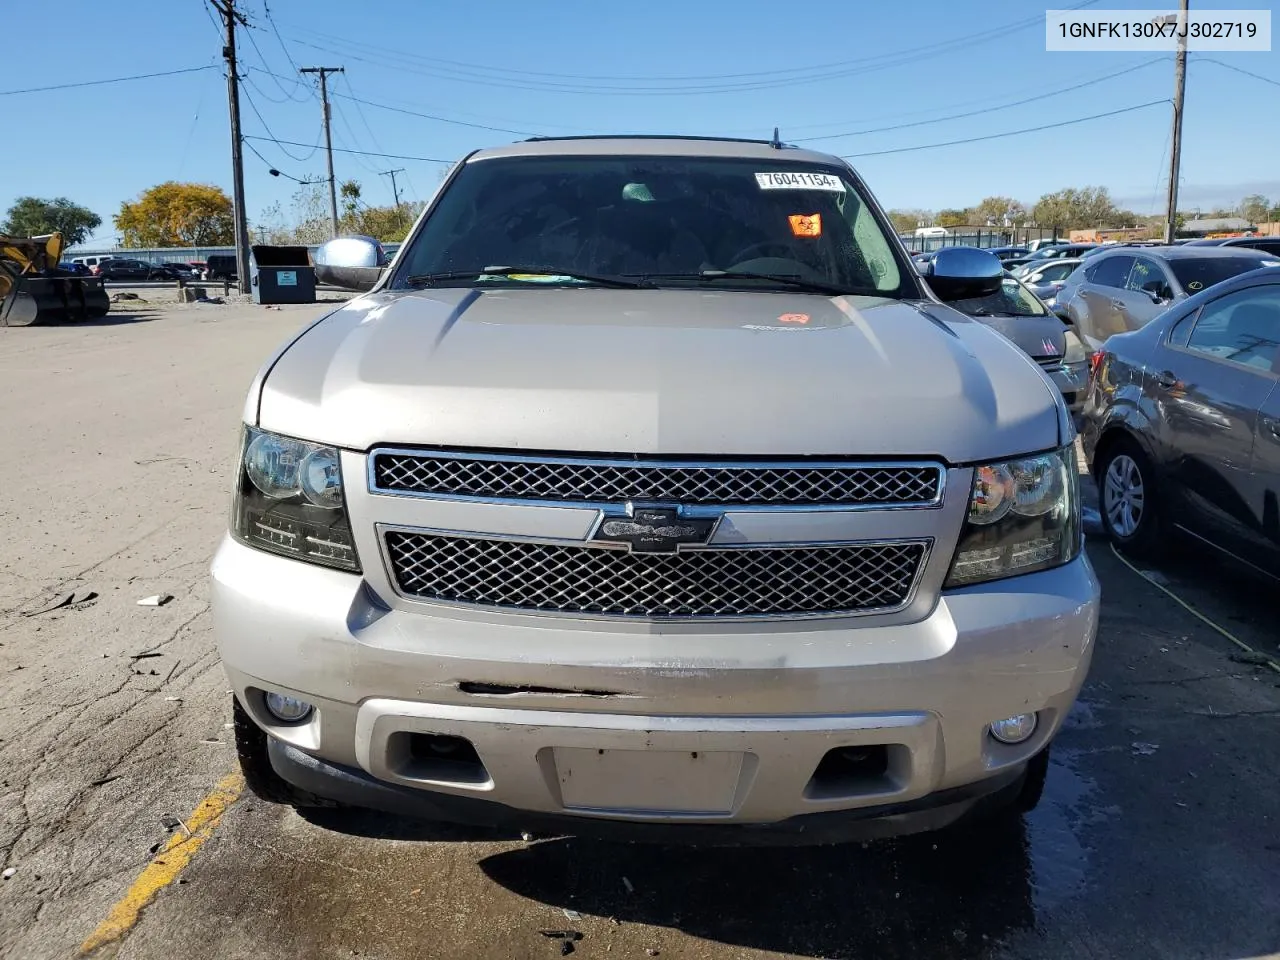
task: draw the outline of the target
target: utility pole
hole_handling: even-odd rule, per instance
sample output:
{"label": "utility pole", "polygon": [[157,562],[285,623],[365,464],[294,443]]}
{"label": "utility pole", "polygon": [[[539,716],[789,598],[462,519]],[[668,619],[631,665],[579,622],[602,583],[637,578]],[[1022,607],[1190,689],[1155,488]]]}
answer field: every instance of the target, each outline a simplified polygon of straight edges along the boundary
{"label": "utility pole", "polygon": [[228,96],[232,147],[233,181],[233,207],[238,287],[240,293],[249,293],[250,269],[249,240],[245,202],[242,139],[240,118],[235,29],[237,24],[247,26],[246,18],[235,9],[235,0],[210,0],[214,7],[223,16],[226,32],[226,44],[223,49],[223,56],[227,63]]}
{"label": "utility pole", "polygon": [[319,74],[323,113],[323,127],[326,146],[331,207],[332,233],[335,238],[339,233],[339,224],[336,195],[336,184],[333,163],[333,153],[330,129],[330,107],[327,95],[327,74],[332,73],[344,73],[344,67],[309,67],[299,69],[302,74]]}
{"label": "utility pole", "polygon": [[386,175],[390,177],[391,181],[395,206],[397,213],[398,222],[402,224],[403,219],[396,182],[396,174],[405,172],[405,168],[396,168],[382,173],[381,175]]}
{"label": "utility pole", "polygon": [[1175,238],[1180,167],[1184,94],[1185,90],[1189,0],[1181,0],[1181,10],[1176,19],[1178,32],[1177,49],[1175,60],[1175,91],[1173,105],[1169,183],[1168,188],[1165,233],[1164,240],[1166,244],[1172,244]]}

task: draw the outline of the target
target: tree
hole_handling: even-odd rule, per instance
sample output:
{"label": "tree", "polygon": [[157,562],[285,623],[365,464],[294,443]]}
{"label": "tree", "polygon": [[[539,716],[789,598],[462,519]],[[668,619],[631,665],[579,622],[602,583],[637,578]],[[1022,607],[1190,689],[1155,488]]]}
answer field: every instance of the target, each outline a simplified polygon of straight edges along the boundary
{"label": "tree", "polygon": [[1257,193],[1243,198],[1240,204],[1240,215],[1255,225],[1267,220],[1271,204],[1267,198]]}
{"label": "tree", "polygon": [[1133,216],[1117,210],[1105,187],[1085,187],[1081,188],[1068,188],[1044,195],[1038,200],[1032,212],[1033,218],[1038,226],[1066,230],[1077,228],[1120,225],[1121,218]]}
{"label": "tree", "polygon": [[930,224],[934,218],[930,211],[918,209],[910,210],[894,209],[888,211],[888,215],[896,231],[901,234],[908,234],[913,233],[915,229],[921,226]]}
{"label": "tree", "polygon": [[342,214],[339,221],[354,220],[361,204],[362,188],[358,181],[348,180],[340,184],[339,190],[342,206]]}
{"label": "tree", "polygon": [[1009,197],[997,196],[984,198],[972,211],[973,221],[978,224],[1005,225],[1006,219],[1011,226],[1018,226],[1027,219],[1027,211],[1021,203]]}
{"label": "tree", "polygon": [[0,227],[0,232],[23,237],[39,236],[59,232],[64,238],[66,246],[74,246],[83,243],[102,222],[101,217],[90,210],[76,204],[64,197],[49,199],[26,196],[17,199],[7,212],[6,220]]}
{"label": "tree", "polygon": [[1280,203],[1276,203],[1268,212],[1268,218],[1270,222],[1275,222],[1280,221]]}
{"label": "tree", "polygon": [[966,224],[969,218],[967,211],[956,209],[945,209],[939,211],[935,218],[935,225],[942,227],[952,227]]}
{"label": "tree", "polygon": [[122,243],[126,247],[206,246],[234,243],[234,222],[232,201],[218,186],[170,181],[145,190],[135,202],[122,202],[120,212],[113,219],[122,236]]}

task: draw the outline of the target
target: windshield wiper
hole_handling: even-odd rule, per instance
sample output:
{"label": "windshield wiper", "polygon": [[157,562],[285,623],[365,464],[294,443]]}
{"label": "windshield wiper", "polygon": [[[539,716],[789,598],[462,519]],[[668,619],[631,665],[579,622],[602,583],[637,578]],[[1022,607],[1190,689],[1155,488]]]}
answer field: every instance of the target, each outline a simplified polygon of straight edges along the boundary
{"label": "windshield wiper", "polygon": [[[653,286],[642,280],[623,277],[592,274],[546,266],[524,266],[494,265],[474,270],[441,272],[408,276],[406,283],[412,286],[432,286],[437,283],[458,280],[478,279],[485,276],[493,276],[513,278],[520,282],[520,274],[541,277],[562,277],[581,282],[616,288],[637,289]],[[538,285],[542,280],[527,280],[529,284]]]}
{"label": "windshield wiper", "polygon": [[749,280],[772,281],[809,292],[819,293],[831,296],[856,295],[874,295],[874,291],[856,291],[821,281],[806,280],[797,275],[791,274],[784,275],[714,269],[707,269],[694,274],[652,274],[644,275],[644,280],[693,280],[706,282],[725,280]]}

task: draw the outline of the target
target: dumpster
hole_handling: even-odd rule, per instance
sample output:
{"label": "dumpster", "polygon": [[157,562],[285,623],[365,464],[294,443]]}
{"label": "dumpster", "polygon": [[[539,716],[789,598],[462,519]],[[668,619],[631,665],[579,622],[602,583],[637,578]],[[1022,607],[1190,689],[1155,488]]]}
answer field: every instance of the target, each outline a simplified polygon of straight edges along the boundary
{"label": "dumpster", "polygon": [[252,247],[253,263],[251,273],[251,282],[254,301],[261,304],[295,304],[316,302],[316,285],[314,268],[311,264],[307,246],[256,245]]}

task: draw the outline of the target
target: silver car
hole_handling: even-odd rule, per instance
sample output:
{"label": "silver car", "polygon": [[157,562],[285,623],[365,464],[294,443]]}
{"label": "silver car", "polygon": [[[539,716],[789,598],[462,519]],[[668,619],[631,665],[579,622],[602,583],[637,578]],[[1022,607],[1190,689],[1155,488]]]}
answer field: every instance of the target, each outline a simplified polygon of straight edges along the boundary
{"label": "silver car", "polygon": [[1061,396],[1032,360],[993,330],[942,303],[998,290],[1001,264],[981,250],[941,251],[922,279],[856,173],[840,158],[766,142],[668,138],[537,140],[473,153],[452,170],[388,267],[371,241],[343,237],[316,252],[317,278],[369,290],[292,337],[262,368],[246,400],[230,527],[212,565],[215,636],[234,694],[237,748],[248,785],[262,797],[302,805],[336,802],[537,832],[610,832],[684,842],[776,836],[803,843],[932,829],[984,811],[1029,809],[1043,788],[1049,747],[1085,679],[1098,623],[1099,586],[1082,548],[1074,429]]}
{"label": "silver car", "polygon": [[1053,300],[1065,284],[1067,279],[1082,262],[1082,258],[1061,258],[1035,267],[1022,273],[1018,278],[1041,300],[1047,302]]}
{"label": "silver car", "polygon": [[1226,279],[1259,268],[1280,266],[1280,257],[1248,249],[1186,246],[1131,248],[1118,246],[1115,250],[1093,256],[1069,276],[1056,298],[1055,312],[1072,324],[1090,350],[1098,350],[1111,335],[1140,329],[1166,309]]}

